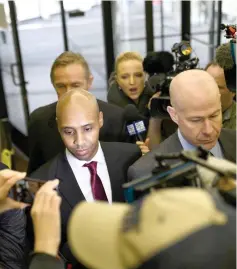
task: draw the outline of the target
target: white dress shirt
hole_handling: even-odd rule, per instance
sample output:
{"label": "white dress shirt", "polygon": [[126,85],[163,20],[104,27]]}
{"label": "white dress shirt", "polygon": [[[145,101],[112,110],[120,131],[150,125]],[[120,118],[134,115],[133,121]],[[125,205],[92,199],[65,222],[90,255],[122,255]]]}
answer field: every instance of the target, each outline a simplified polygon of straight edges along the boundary
{"label": "white dress shirt", "polygon": [[112,192],[109,174],[108,171],[107,166],[101,146],[99,145],[98,150],[95,156],[89,161],[83,161],[79,160],[75,157],[66,149],[66,157],[71,168],[73,172],[79,186],[87,202],[93,202],[94,200],[91,185],[91,175],[89,170],[87,167],[83,167],[84,164],[89,163],[93,161],[97,162],[97,173],[101,180],[107,197],[109,203],[112,203]]}
{"label": "white dress shirt", "polygon": [[[182,146],[184,150],[193,150],[197,148],[198,147],[194,146],[187,141],[183,136],[179,129],[178,130],[178,137]],[[212,153],[214,157],[223,159],[224,158],[223,154],[219,141],[217,141],[216,145],[211,149],[208,151]]]}

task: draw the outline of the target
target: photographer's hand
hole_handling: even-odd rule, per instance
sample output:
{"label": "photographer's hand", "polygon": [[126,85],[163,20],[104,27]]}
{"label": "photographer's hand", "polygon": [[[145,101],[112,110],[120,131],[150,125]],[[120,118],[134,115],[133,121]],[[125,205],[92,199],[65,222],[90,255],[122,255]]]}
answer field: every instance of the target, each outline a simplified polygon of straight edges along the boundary
{"label": "photographer's hand", "polygon": [[8,197],[9,192],[12,187],[16,184],[16,182],[22,179],[26,176],[26,173],[23,173],[7,169],[5,169],[0,171],[0,213],[2,213],[8,210],[13,209],[21,209],[27,206],[28,205],[14,200]]}
{"label": "photographer's hand", "polygon": [[150,99],[148,104],[148,108],[150,111],[151,101],[154,97],[155,98],[159,98],[161,94],[161,92],[156,92]]}
{"label": "photographer's hand", "polygon": [[[155,146],[159,145],[162,139],[161,138],[161,129],[162,119],[161,119],[157,117],[155,118],[151,117],[149,121],[149,127],[147,135],[148,138],[149,136],[149,149],[152,150]],[[156,92],[150,99],[148,105],[149,110],[150,110],[151,100],[154,98],[159,98],[161,94],[161,92]]]}
{"label": "photographer's hand", "polygon": [[61,199],[55,190],[59,183],[58,179],[57,180],[49,181],[42,186],[36,194],[31,213],[34,229],[35,238],[35,242],[34,251],[37,253],[45,253],[53,256],[57,256],[59,246],[61,238],[61,233],[60,210]]}

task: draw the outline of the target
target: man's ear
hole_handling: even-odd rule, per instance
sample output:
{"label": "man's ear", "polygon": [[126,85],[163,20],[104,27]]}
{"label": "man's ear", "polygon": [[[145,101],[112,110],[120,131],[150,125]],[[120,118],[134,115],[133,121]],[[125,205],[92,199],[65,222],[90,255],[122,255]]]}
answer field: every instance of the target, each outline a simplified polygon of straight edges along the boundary
{"label": "man's ear", "polygon": [[176,111],[174,107],[170,106],[167,107],[167,112],[168,112],[172,120],[177,124],[178,124],[178,120]]}
{"label": "man's ear", "polygon": [[103,119],[103,112],[100,111],[99,114],[99,127],[101,128],[103,125],[104,120]]}
{"label": "man's ear", "polygon": [[94,78],[92,74],[90,74],[88,80],[88,89],[90,89],[92,85]]}

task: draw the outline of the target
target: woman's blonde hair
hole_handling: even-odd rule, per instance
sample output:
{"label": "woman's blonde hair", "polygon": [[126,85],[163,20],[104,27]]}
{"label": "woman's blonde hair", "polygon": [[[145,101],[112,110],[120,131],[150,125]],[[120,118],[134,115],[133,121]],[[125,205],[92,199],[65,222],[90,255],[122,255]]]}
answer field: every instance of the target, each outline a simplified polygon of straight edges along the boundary
{"label": "woman's blonde hair", "polygon": [[118,67],[121,62],[131,60],[137,60],[141,62],[143,62],[143,58],[139,53],[135,52],[124,52],[117,56],[116,60],[115,61],[115,71],[117,74]]}
{"label": "woman's blonde hair", "polygon": [[118,69],[119,64],[124,61],[133,60],[137,60],[141,62],[143,62],[143,58],[140,54],[136,52],[132,52],[128,51],[129,52],[124,52],[117,56],[115,62],[115,71],[111,73],[109,80],[109,86],[111,86],[116,80],[116,76]]}

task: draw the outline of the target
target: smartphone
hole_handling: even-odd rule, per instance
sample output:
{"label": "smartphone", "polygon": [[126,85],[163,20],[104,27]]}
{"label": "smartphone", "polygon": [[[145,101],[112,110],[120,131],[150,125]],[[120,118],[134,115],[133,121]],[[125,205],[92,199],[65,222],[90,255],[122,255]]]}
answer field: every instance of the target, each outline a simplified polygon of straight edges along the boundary
{"label": "smartphone", "polygon": [[36,179],[26,177],[20,181],[14,186],[13,191],[13,196],[15,200],[22,202],[31,204],[33,201],[35,193],[39,190],[41,186],[45,184],[48,181]]}

